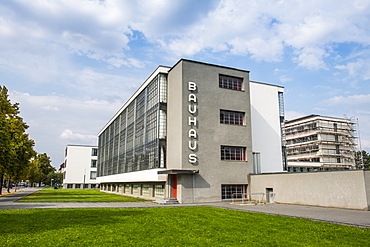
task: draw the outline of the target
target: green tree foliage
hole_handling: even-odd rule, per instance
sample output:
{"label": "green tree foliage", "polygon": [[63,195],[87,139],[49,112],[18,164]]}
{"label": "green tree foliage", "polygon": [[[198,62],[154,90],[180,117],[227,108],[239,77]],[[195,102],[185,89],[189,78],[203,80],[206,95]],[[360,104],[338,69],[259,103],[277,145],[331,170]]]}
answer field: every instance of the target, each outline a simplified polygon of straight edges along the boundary
{"label": "green tree foliage", "polygon": [[31,183],[37,183],[41,184],[42,182],[48,184],[50,183],[49,176],[49,174],[54,174],[56,169],[51,165],[51,160],[46,153],[43,154],[37,154],[37,155],[31,162],[30,168],[28,173],[29,179]]}
{"label": "green tree foliage", "polygon": [[48,182],[46,183],[51,183],[51,186],[53,186],[53,184],[57,184],[61,185],[63,181],[63,175],[62,173],[54,172],[50,172],[47,176],[47,180]]}
{"label": "green tree foliage", "polygon": [[356,152],[356,167],[360,168],[369,169],[370,169],[370,155],[367,151],[364,150]]}
{"label": "green tree foliage", "polygon": [[[24,177],[30,163],[30,159],[36,154],[33,149],[34,141],[30,139],[27,133],[25,132],[28,127],[21,117],[19,115],[19,107],[18,103],[12,104],[8,98],[8,89],[4,86],[0,86],[0,176],[1,180],[4,178],[10,182],[11,180],[18,181]],[[0,180],[0,194],[1,192],[2,181]]]}

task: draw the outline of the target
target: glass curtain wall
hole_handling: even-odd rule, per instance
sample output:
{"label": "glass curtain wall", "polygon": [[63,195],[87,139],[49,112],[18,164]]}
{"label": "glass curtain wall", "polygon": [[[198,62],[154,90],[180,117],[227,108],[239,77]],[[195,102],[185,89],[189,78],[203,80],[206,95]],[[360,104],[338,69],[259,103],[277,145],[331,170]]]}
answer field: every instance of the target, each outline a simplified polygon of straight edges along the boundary
{"label": "glass curtain wall", "polygon": [[149,84],[114,120],[101,134],[98,141],[99,148],[98,152],[99,156],[98,163],[98,176],[104,176],[156,168],[165,167],[166,112],[167,88],[167,74],[160,74],[155,78]]}

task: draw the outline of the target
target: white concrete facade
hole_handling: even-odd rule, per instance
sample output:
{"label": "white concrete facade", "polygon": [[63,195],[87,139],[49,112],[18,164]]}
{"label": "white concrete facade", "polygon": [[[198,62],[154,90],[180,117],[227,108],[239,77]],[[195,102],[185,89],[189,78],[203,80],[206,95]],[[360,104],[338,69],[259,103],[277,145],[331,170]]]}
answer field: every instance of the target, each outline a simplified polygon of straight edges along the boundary
{"label": "white concrete facade", "polygon": [[253,152],[260,154],[261,168],[254,172],[256,173],[279,172],[285,170],[284,164],[285,160],[283,153],[284,141],[282,141],[282,125],[284,121],[284,113],[283,102],[279,102],[278,94],[283,94],[284,90],[283,88],[275,85],[250,81],[251,97],[251,110],[252,132],[252,140]]}
{"label": "white concrete facade", "polygon": [[62,169],[63,177],[63,188],[77,189],[90,188],[98,188],[99,183],[96,178],[97,170],[97,146],[71,145],[67,145],[65,152],[65,161]]}

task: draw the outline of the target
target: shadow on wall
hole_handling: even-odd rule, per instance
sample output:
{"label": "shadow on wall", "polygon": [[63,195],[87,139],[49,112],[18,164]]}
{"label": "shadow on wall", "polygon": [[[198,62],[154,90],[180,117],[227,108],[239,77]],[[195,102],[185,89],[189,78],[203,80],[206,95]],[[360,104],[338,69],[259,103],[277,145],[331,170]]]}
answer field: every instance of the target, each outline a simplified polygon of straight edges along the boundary
{"label": "shadow on wall", "polygon": [[[252,126],[252,132],[253,152],[261,152],[262,172],[274,172],[283,171],[282,159],[281,146],[281,128],[277,129],[270,125],[276,121],[268,121],[260,114],[256,108],[252,106],[251,108]],[[277,161],[280,161],[280,165],[277,167]],[[280,122],[280,119],[276,119],[277,122]]]}

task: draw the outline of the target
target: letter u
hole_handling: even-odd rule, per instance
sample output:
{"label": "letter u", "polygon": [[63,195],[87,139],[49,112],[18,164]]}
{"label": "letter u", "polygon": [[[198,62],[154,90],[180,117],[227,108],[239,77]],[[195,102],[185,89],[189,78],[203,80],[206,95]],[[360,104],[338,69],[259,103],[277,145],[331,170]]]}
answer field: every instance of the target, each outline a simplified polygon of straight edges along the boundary
{"label": "letter u", "polygon": [[189,105],[188,109],[189,113],[194,114],[195,114],[197,110],[197,106],[195,105]]}
{"label": "letter u", "polygon": [[189,140],[189,149],[191,150],[195,150],[197,147],[197,141],[193,141]]}

